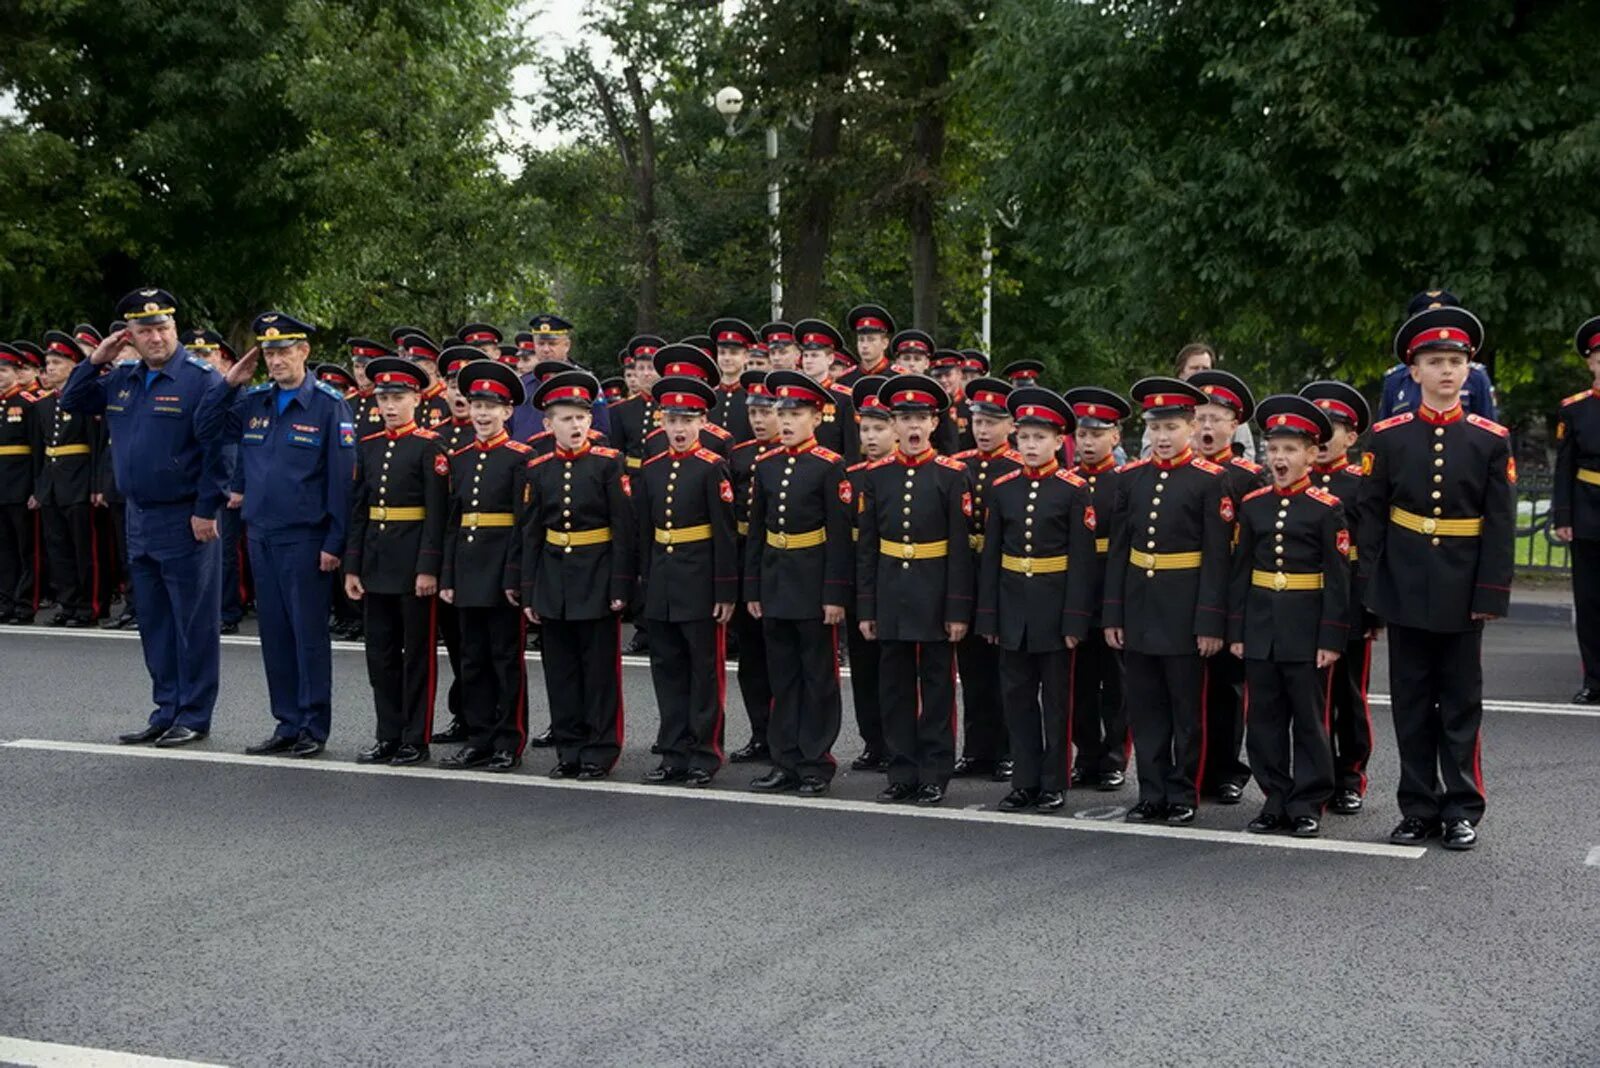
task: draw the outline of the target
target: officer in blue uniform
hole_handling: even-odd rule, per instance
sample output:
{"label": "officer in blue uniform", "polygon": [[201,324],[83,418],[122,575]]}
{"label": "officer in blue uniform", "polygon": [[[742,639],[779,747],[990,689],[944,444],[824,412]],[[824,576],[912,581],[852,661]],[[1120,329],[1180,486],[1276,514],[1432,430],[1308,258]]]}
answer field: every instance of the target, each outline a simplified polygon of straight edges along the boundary
{"label": "officer in blue uniform", "polygon": [[[243,508],[252,570],[256,578],[262,652],[275,733],[245,752],[311,757],[323,751],[331,726],[330,575],[338,570],[345,545],[356,444],[354,418],[340,390],[320,381],[306,369],[313,327],[284,313],[266,312],[253,321],[257,345],[206,393],[197,422],[206,433],[239,444],[245,494]],[[239,393],[263,355],[271,381]]]}
{"label": "officer in blue uniform", "polygon": [[[537,373],[537,363],[559,361],[574,369],[582,369],[570,359],[572,323],[559,316],[540,312],[529,319],[531,352],[535,358],[528,371],[520,375],[527,399],[535,395],[542,378]],[[545,430],[544,413],[525,401],[516,407],[506,429],[513,439],[525,443]],[[593,429],[610,436],[609,406],[605,398],[596,396],[591,407]]]}
{"label": "officer in blue uniform", "polygon": [[[140,610],[140,634],[155,706],[144,729],[118,736],[124,744],[152,742],[164,747],[188,744],[208,734],[219,683],[220,573],[216,517],[225,499],[220,442],[204,430],[197,414],[204,396],[220,376],[204,361],[188,353],[178,341],[174,317],[177,301],[167,291],[151,286],[128,293],[116,308],[128,326],[111,334],[71,374],[59,400],[61,410],[80,415],[102,415],[117,446],[112,452],[116,485],[126,500],[126,533],[129,571]],[[107,367],[130,342],[140,356]]]}
{"label": "officer in blue uniform", "polygon": [[[1421,402],[1420,389],[1412,379],[1409,366],[1398,362],[1385,375],[1380,403],[1376,419],[1380,421],[1398,414],[1415,410]],[[1480,361],[1470,361],[1466,381],[1460,392],[1461,404],[1467,414],[1475,414],[1491,420],[1497,420],[1497,404],[1493,386],[1486,368]],[[1407,319],[1422,311],[1436,308],[1461,306],[1458,298],[1448,290],[1428,290],[1414,296],[1408,304]]]}

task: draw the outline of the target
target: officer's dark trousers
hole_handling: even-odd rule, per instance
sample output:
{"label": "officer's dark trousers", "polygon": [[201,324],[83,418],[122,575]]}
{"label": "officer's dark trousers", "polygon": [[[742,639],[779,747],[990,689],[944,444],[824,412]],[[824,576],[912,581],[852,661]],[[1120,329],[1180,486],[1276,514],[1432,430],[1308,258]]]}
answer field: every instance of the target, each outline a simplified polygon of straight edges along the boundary
{"label": "officer's dark trousers", "polygon": [[237,623],[244,616],[244,605],[247,599],[244,584],[244,558],[246,551],[242,518],[240,509],[223,507],[218,513],[220,551],[223,573],[221,585],[221,620],[225,623]]}
{"label": "officer's dark trousers", "polygon": [[99,614],[97,546],[91,505],[85,502],[62,507],[54,506],[41,508],[41,528],[53,591],[62,615],[85,621],[93,620]]}
{"label": "officer's dark trousers", "polygon": [[[331,587],[328,574],[320,570],[321,534],[314,537],[257,536],[253,530],[248,540],[252,571],[256,578],[261,649],[267,679],[270,709],[277,722],[275,736],[290,738],[306,737],[325,743],[331,730],[331,649],[328,622]],[[145,617],[141,601],[141,626]],[[217,608],[220,623],[220,598]]]}
{"label": "officer's dark trousers", "polygon": [[1095,628],[1077,645],[1073,673],[1073,707],[1072,740],[1076,747],[1075,767],[1090,776],[1126,769],[1130,746],[1123,690],[1123,667],[1121,654],[1105,643],[1103,630]]}
{"label": "officer's dark trousers", "polygon": [[431,732],[437,669],[436,635],[437,597],[420,598],[410,594],[384,594],[367,591],[362,600],[366,657],[370,685],[373,689],[377,740],[421,746],[427,744]]}
{"label": "officer's dark trousers", "polygon": [[1334,766],[1328,731],[1332,680],[1330,671],[1319,671],[1313,662],[1281,663],[1265,660],[1247,660],[1245,702],[1248,727],[1247,745],[1252,771],[1266,799],[1263,811],[1292,819],[1307,816],[1320,818],[1334,788]]}
{"label": "officer's dark trousers", "polygon": [[774,766],[793,775],[832,781],[836,764],[831,751],[841,729],[842,705],[837,656],[837,628],[818,619],[795,620],[766,618],[762,622],[770,660],[773,707],[768,736]]}
{"label": "officer's dark trousers", "polygon": [[1364,796],[1367,788],[1366,767],[1373,748],[1373,736],[1368,694],[1372,648],[1372,642],[1363,636],[1349,643],[1339,661],[1332,668],[1332,691],[1330,736],[1335,770],[1335,790],[1355,790]]}
{"label": "officer's dark trousers", "polygon": [[965,736],[962,754],[969,759],[989,761],[1007,758],[1007,718],[1001,697],[1000,655],[997,646],[991,646],[982,636],[970,632],[957,646],[957,660],[965,725]]}
{"label": "officer's dark trousers", "polygon": [[510,605],[489,607],[456,607],[456,615],[460,631],[462,700],[469,746],[520,755],[526,746],[528,713],[524,651],[527,624],[521,610]]}
{"label": "officer's dark trousers", "polygon": [[0,505],[0,620],[14,615],[31,618],[35,610],[33,599],[34,575],[38,567],[34,515],[25,504]]}
{"label": "officer's dark trousers", "polygon": [[219,592],[220,566],[217,541],[200,543],[194,540],[191,526],[192,504],[162,505],[144,509],[130,503],[126,507],[129,571],[140,613],[140,637],[146,665],[152,680],[152,700],[156,707],[149,719],[150,726],[181,726],[208,732],[219,685],[220,651],[219,628]]}
{"label": "officer's dark trousers", "polygon": [[1600,689],[1600,539],[1576,539],[1570,544],[1576,631],[1583,668],[1583,687]]}
{"label": "officer's dark trousers", "polygon": [[663,766],[671,770],[700,769],[714,774],[722,764],[721,736],[724,707],[724,657],[725,627],[709,619],[678,622],[648,619],[652,679],[660,717],[659,743]]}
{"label": "officer's dark trousers", "polygon": [[461,639],[458,613],[454,606],[440,601],[437,608],[437,623],[439,636],[446,651],[446,658],[452,673],[451,681],[447,691],[447,708],[453,720],[464,722],[462,710],[462,674]]}
{"label": "officer's dark trousers", "polygon": [[880,643],[880,703],[889,765],[888,774],[890,784],[932,785],[945,786],[953,773],[957,724],[955,645],[947,642],[884,641]]}
{"label": "officer's dark trousers", "polygon": [[1156,656],[1128,650],[1124,653],[1126,700],[1134,742],[1141,803],[1196,805],[1201,763],[1205,747],[1204,695],[1206,691],[1206,660],[1197,654]]}
{"label": "officer's dark trousers", "polygon": [[619,757],[624,735],[624,710],[621,691],[621,625],[619,616],[611,615],[601,619],[570,621],[543,617],[541,655],[554,744],[561,763],[593,764],[609,770]]}
{"label": "officer's dark trousers", "polygon": [[1066,790],[1069,784],[1071,695],[1074,653],[1064,648],[1043,653],[999,650],[999,668],[1010,757],[1015,762],[1011,782],[1015,789],[1054,791]]}
{"label": "officer's dark trousers", "polygon": [[880,675],[880,643],[865,639],[860,633],[857,619],[851,614],[846,621],[854,714],[865,752],[879,756],[885,753],[884,731],[881,710]]}
{"label": "officer's dark trousers", "polygon": [[1243,661],[1224,650],[1208,659],[1205,701],[1205,748],[1200,780],[1205,791],[1213,795],[1224,781],[1244,786],[1250,779],[1250,767],[1241,758],[1244,739],[1244,721],[1242,695],[1245,676]]}
{"label": "officer's dark trousers", "polygon": [[1469,631],[1446,633],[1390,625],[1389,636],[1391,702],[1401,771],[1397,800],[1402,814],[1428,820],[1465,818],[1476,824],[1484,814],[1485,800],[1482,776],[1480,731],[1482,715],[1481,625]]}
{"label": "officer's dark trousers", "polygon": [[737,604],[732,623],[738,645],[737,681],[750,723],[752,744],[765,744],[769,742],[768,733],[774,695],[769,671],[767,646],[762,622],[750,616],[744,602]]}

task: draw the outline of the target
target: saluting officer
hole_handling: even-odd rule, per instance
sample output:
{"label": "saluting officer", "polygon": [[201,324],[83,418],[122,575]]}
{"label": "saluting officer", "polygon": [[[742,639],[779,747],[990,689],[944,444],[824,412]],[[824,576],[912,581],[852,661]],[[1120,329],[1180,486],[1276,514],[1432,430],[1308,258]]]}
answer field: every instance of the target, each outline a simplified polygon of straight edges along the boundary
{"label": "saluting officer", "polygon": [[1202,708],[1207,660],[1221,650],[1225,634],[1230,543],[1236,507],[1226,492],[1223,468],[1196,455],[1191,445],[1197,407],[1207,396],[1191,383],[1157,375],[1135,383],[1130,396],[1143,411],[1152,446],[1151,458],[1126,464],[1117,484],[1106,576],[1103,618],[1108,644],[1124,651],[1128,707],[1137,758],[1140,800],[1126,816],[1132,822],[1192,823],[1198,801],[1200,763],[1205,742]]}
{"label": "saluting officer", "polygon": [[[525,394],[531,397],[541,379],[538,370],[541,365],[559,363],[564,365],[563,369],[582,369],[571,359],[573,324],[561,317],[547,312],[531,316],[529,324],[535,356],[532,372],[521,371]],[[507,428],[514,439],[525,442],[545,429],[541,412],[527,403],[517,406]],[[598,395],[591,406],[591,427],[607,437],[610,433],[608,404]]]}
{"label": "saluting officer", "polygon": [[[719,372],[716,360],[704,347],[691,341],[684,341],[665,346],[652,355],[651,362],[658,377],[688,377],[712,385],[718,381]],[[699,445],[727,460],[734,443],[732,435],[711,420],[711,413],[707,412],[699,431]],[[646,461],[669,450],[669,436],[662,425],[646,433],[644,441],[644,457]],[[719,395],[714,388],[714,397]]]}
{"label": "saluting officer", "polygon": [[0,343],[0,622],[31,624],[35,616],[34,581],[37,558],[34,517],[28,505],[35,492],[35,397],[22,386],[23,353],[17,346]]}
{"label": "saluting officer", "polygon": [[73,628],[91,627],[101,611],[96,571],[97,547],[91,501],[100,430],[96,417],[77,416],[60,408],[58,390],[63,388],[74,367],[85,358],[85,351],[73,336],[57,330],[45,334],[46,365],[44,383],[47,388],[34,405],[36,479],[33,492],[41,517],[41,538],[48,563],[48,573],[59,610],[51,625]]}
{"label": "saluting officer", "polygon": [[[728,755],[731,762],[742,763],[769,759],[768,728],[773,700],[765,638],[761,621],[750,614],[747,607],[750,598],[740,595],[730,626],[738,645],[737,679],[751,729],[750,741]],[[729,464],[734,493],[734,508],[740,561],[745,558],[745,543],[750,534],[750,509],[756,460],[779,445],[778,424],[773,397],[766,391],[766,371],[745,371],[742,381],[753,438],[735,445]]]}
{"label": "saluting officer", "polygon": [[450,515],[447,527],[439,597],[456,608],[461,644],[461,714],[466,731],[465,746],[441,761],[441,766],[508,772],[519,766],[527,739],[526,622],[519,605],[521,594],[521,540],[515,528],[523,497],[528,446],[511,438],[505,429],[515,408],[524,401],[523,383],[512,368],[486,359],[469,362],[459,373],[460,391],[467,397],[475,432],[474,442],[452,454]]}
{"label": "saluting officer", "polygon": [[1287,830],[1296,837],[1317,837],[1323,810],[1334,789],[1334,768],[1328,730],[1330,683],[1327,673],[1347,646],[1350,536],[1339,498],[1312,482],[1311,467],[1316,450],[1332,434],[1331,422],[1312,400],[1297,395],[1276,395],[1263,400],[1255,414],[1265,438],[1272,484],[1247,493],[1238,507],[1238,540],[1230,581],[1229,640],[1233,653],[1244,660],[1249,698],[1248,747],[1251,767],[1266,799],[1263,808],[1246,828],[1254,834]]}
{"label": "saluting officer", "polygon": [[846,325],[854,335],[859,363],[855,369],[839,377],[838,384],[853,389],[855,382],[865,376],[887,376],[890,372],[890,339],[896,332],[895,322],[886,309],[879,305],[867,303],[855,306],[846,315]]}
{"label": "saluting officer", "polygon": [[[859,625],[857,598],[852,597],[846,605],[847,646],[851,671],[852,703],[864,750],[850,763],[854,770],[887,771],[888,761],[881,708],[880,677],[880,644],[864,637]],[[847,468],[859,516],[864,482],[871,465],[894,454],[897,440],[890,411],[880,398],[880,390],[887,378],[872,375],[858,378],[852,388],[852,399],[859,418],[858,435],[863,458]],[[857,543],[860,533],[858,521],[852,528],[851,539]]]}
{"label": "saluting officer", "polygon": [[[201,403],[196,424],[224,442],[238,442],[245,495],[242,511],[256,588],[262,654],[275,728],[272,735],[245,752],[311,757],[323,751],[331,728],[330,575],[338,571],[345,548],[356,441],[353,417],[339,390],[318,381],[306,368],[314,326],[274,310],[257,316],[253,324],[257,345],[212,386]],[[240,393],[263,354],[271,381]]]}
{"label": "saluting officer", "polygon": [[[1367,785],[1366,767],[1374,745],[1368,693],[1372,646],[1379,629],[1377,620],[1365,607],[1356,546],[1352,543],[1348,559],[1351,586],[1347,604],[1347,645],[1332,669],[1330,736],[1335,769],[1335,792],[1329,808],[1337,814],[1354,814],[1362,809]],[[1350,451],[1370,423],[1370,409],[1364,395],[1344,382],[1326,380],[1308,384],[1298,394],[1310,400],[1330,419],[1330,436],[1320,447],[1312,473],[1313,483],[1340,498],[1347,524],[1354,531],[1364,469],[1349,459]]]}
{"label": "saluting officer", "polygon": [[437,675],[437,595],[449,501],[449,459],[440,435],[416,426],[415,415],[426,380],[413,363],[396,357],[378,357],[366,369],[386,428],[361,439],[356,459],[348,546],[343,562],[345,595],[362,604],[367,665],[376,716],[375,743],[358,754],[358,763],[414,764],[428,759]]}
{"label": "saluting officer", "polygon": [[864,638],[880,642],[881,703],[889,761],[889,784],[877,797],[884,802],[942,803],[954,767],[956,730],[955,648],[970,628],[975,590],[974,560],[967,533],[973,510],[965,464],[935,452],[930,438],[950,399],[938,382],[922,375],[898,375],[884,381],[878,397],[891,410],[900,445],[895,454],[870,466],[861,484],[857,570],[859,625]]}
{"label": "saluting officer", "polygon": [[592,406],[599,393],[599,382],[587,371],[570,369],[545,377],[532,398],[553,440],[552,451],[528,459],[522,532],[522,596],[526,618],[541,626],[543,667],[557,761],[550,773],[553,778],[601,779],[609,774],[620,754],[624,731],[621,674],[620,614],[631,598],[636,581],[634,521],[630,482],[620,452],[591,439]]}
{"label": "saluting officer", "polygon": [[661,378],[653,387],[654,401],[664,415],[663,428],[668,448],[646,461],[635,494],[641,545],[642,616],[649,624],[652,679],[660,715],[660,765],[646,774],[646,781],[708,786],[721,765],[725,628],[731,618],[739,581],[732,485],[725,459],[701,444],[701,433],[716,392],[703,378],[674,376]]}
{"label": "saluting officer", "polygon": [[799,369],[823,388],[830,399],[822,412],[822,420],[817,432],[818,443],[843,457],[847,465],[859,458],[857,426],[850,390],[832,381],[834,354],[843,348],[843,338],[834,327],[819,319],[803,319],[795,325],[795,334],[799,347]]}
{"label": "saluting officer", "polygon": [[1471,357],[1483,343],[1483,325],[1465,308],[1443,307],[1422,311],[1403,324],[1395,338],[1396,355],[1409,365],[1422,399],[1418,408],[1376,423],[1370,444],[1372,461],[1360,504],[1359,560],[1369,607],[1389,629],[1391,701],[1402,768],[1398,796],[1403,819],[1390,836],[1393,842],[1413,845],[1442,834],[1446,849],[1472,849],[1485,805],[1481,768],[1482,673],[1481,652],[1483,623],[1506,614],[1513,568],[1515,468],[1506,427],[1463,409],[1460,395]]}
{"label": "saluting officer", "polygon": [[747,322],[734,318],[722,318],[711,323],[710,332],[716,346],[716,361],[719,371],[718,390],[719,402],[710,414],[710,420],[730,433],[733,444],[749,440],[752,432],[747,410],[747,395],[741,380],[748,364],[751,346],[757,341],[755,331]]}
{"label": "saluting officer", "polygon": [[1551,522],[1555,538],[1570,544],[1576,632],[1583,671],[1582,685],[1571,701],[1581,705],[1600,704],[1600,316],[1586,321],[1576,333],[1575,346],[1591,376],[1591,386],[1562,400],[1556,428],[1557,449]]}
{"label": "saluting officer", "polygon": [[842,712],[836,635],[851,593],[853,492],[842,457],[816,443],[815,433],[830,397],[820,385],[800,372],[769,372],[765,390],[774,397],[782,446],[764,453],[755,466],[744,572],[744,593],[750,614],[761,620],[766,639],[774,698],[769,733],[773,770],[750,785],[759,792],[798,791],[802,797],[825,794],[837,765],[830,751],[839,733]]}
{"label": "saluting officer", "polygon": [[[1121,423],[1132,414],[1127,400],[1110,390],[1091,386],[1072,389],[1063,394],[1075,417],[1076,473],[1085,481],[1098,522],[1094,547],[1097,558],[1094,588],[1090,596],[1091,620],[1083,642],[1077,646],[1073,663],[1073,707],[1072,738],[1076,748],[1071,784],[1092,783],[1097,790],[1112,791],[1122,787],[1130,752],[1121,654],[1106,644],[1103,625],[1104,573],[1110,547],[1110,529],[1119,478],[1114,452],[1120,443]],[[1015,382],[1026,383],[1033,380],[1012,365]]]}

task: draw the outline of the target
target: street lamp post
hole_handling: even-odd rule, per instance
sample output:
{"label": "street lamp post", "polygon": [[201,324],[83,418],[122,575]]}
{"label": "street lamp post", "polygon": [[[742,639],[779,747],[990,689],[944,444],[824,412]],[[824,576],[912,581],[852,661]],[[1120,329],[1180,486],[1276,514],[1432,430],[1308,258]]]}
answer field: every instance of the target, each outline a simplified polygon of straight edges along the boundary
{"label": "street lamp post", "polygon": [[[782,281],[782,245],[780,225],[781,203],[781,189],[777,167],[779,143],[777,126],[768,124],[765,131],[769,178],[767,189],[767,203],[769,223],[770,278],[770,317],[773,322],[782,319],[783,292]],[[737,136],[742,132],[736,128],[736,121],[743,107],[743,93],[735,87],[729,86],[718,91],[713,102],[716,110],[727,121],[727,132],[730,137]]]}

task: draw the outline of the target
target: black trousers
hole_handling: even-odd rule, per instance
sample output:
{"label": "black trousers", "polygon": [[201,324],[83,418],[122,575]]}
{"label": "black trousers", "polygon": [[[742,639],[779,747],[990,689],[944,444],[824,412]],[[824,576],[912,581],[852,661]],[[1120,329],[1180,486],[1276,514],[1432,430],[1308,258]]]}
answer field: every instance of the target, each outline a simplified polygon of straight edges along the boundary
{"label": "black trousers", "polygon": [[1200,770],[1206,744],[1203,699],[1206,690],[1207,660],[1197,654],[1158,656],[1127,650],[1124,655],[1127,704],[1134,743],[1141,803],[1197,805]]}
{"label": "black trousers", "polygon": [[1284,663],[1262,660],[1246,660],[1247,747],[1252,771],[1266,799],[1263,811],[1292,819],[1307,816],[1320,818],[1334,788],[1334,766],[1329,734],[1332,670],[1319,671],[1313,662]]}
{"label": "black trousers", "polygon": [[880,698],[887,755],[889,759],[888,778],[891,784],[947,785],[954,768],[957,724],[955,644],[943,642],[884,641],[880,643]]}
{"label": "black trousers", "polygon": [[1388,629],[1390,652],[1390,690],[1398,753],[1401,765],[1398,799],[1401,814],[1429,820],[1466,818],[1475,824],[1482,818],[1486,804],[1481,768],[1482,676],[1481,651],[1483,629],[1446,633],[1390,625]]}
{"label": "black trousers", "polygon": [[431,732],[437,671],[436,626],[438,601],[436,597],[420,598],[410,594],[381,594],[368,591],[360,602],[363,607],[365,651],[370,684],[373,689],[377,740],[422,746],[427,746]]}
{"label": "black trousers", "polygon": [[463,667],[461,651],[461,634],[458,611],[454,606],[440,601],[437,610],[437,630],[446,651],[446,657],[452,673],[452,679],[447,691],[447,708],[453,720],[465,723],[462,710],[462,683]]}
{"label": "black trousers", "polygon": [[621,687],[621,662],[620,619],[613,615],[601,619],[568,621],[543,617],[541,621],[541,657],[553,739],[560,762],[597,765],[609,771],[620,756],[624,732],[624,714]]}
{"label": "black trousers", "polygon": [[772,711],[774,694],[769,671],[767,646],[762,622],[751,617],[744,603],[740,602],[736,607],[731,624],[738,646],[737,681],[751,727],[751,743],[764,744],[768,742],[769,721]]}
{"label": "black trousers", "polygon": [[884,732],[880,701],[880,644],[866,639],[860,633],[857,618],[847,614],[846,625],[852,696],[855,720],[867,754],[882,755],[885,751]]}
{"label": "black trousers", "polygon": [[768,735],[774,767],[794,775],[831,781],[836,765],[831,751],[841,728],[842,708],[837,651],[837,628],[818,619],[798,620],[764,618],[762,622],[770,663],[773,703]]}
{"label": "black trousers", "polygon": [[725,676],[724,671],[725,627],[710,619],[677,622],[649,619],[648,628],[652,679],[660,717],[658,741],[664,767],[673,770],[700,769],[714,774],[721,766]]}
{"label": "black trousers", "polygon": [[1074,652],[1064,648],[1044,653],[999,650],[998,663],[1010,756],[1014,763],[1011,785],[1018,789],[1058,791],[1068,789],[1071,752],[1071,711]]}
{"label": "black trousers", "polygon": [[41,508],[40,513],[43,552],[48,561],[48,572],[55,599],[63,616],[88,621],[97,618],[101,606],[98,598],[97,549],[92,506],[85,502],[61,507],[53,506]]}
{"label": "black trousers", "polygon": [[957,646],[957,659],[965,724],[965,736],[962,754],[967,758],[979,760],[1004,760],[1008,754],[1008,717],[1001,693],[1000,654],[998,646],[991,646],[982,636],[970,632]]}
{"label": "black trousers", "polygon": [[1222,783],[1229,782],[1242,786],[1250,782],[1251,768],[1241,757],[1245,738],[1242,696],[1245,679],[1244,663],[1225,650],[1208,658],[1205,700],[1205,746],[1203,764],[1199,780],[1206,794],[1214,794]]}
{"label": "black trousers", "polygon": [[34,581],[38,566],[34,513],[24,504],[0,504],[0,619],[15,615],[31,618],[36,610],[34,598]]}
{"label": "black trousers", "polygon": [[1364,796],[1368,785],[1366,767],[1373,749],[1373,733],[1368,694],[1373,643],[1363,636],[1350,642],[1332,669],[1330,740],[1333,754],[1336,790],[1353,790]]}
{"label": "black trousers", "polygon": [[108,594],[120,589],[124,600],[124,612],[134,613],[136,609],[135,595],[128,558],[126,532],[126,504],[121,501],[108,501],[106,509],[106,520],[110,533],[107,546],[107,572],[112,576]]}
{"label": "black trousers", "polygon": [[1089,775],[1126,770],[1131,742],[1128,730],[1124,698],[1123,665],[1121,654],[1105,643],[1103,630],[1096,628],[1089,631],[1077,647],[1073,670],[1073,718],[1071,736],[1076,748],[1075,767]]}
{"label": "black trousers", "polygon": [[462,701],[470,746],[520,754],[524,750],[527,734],[527,702],[524,654],[525,618],[519,608],[509,605],[490,607],[456,607],[456,614],[460,630]]}
{"label": "black trousers", "polygon": [[1576,632],[1583,668],[1583,687],[1600,689],[1600,539],[1576,539],[1570,544]]}

